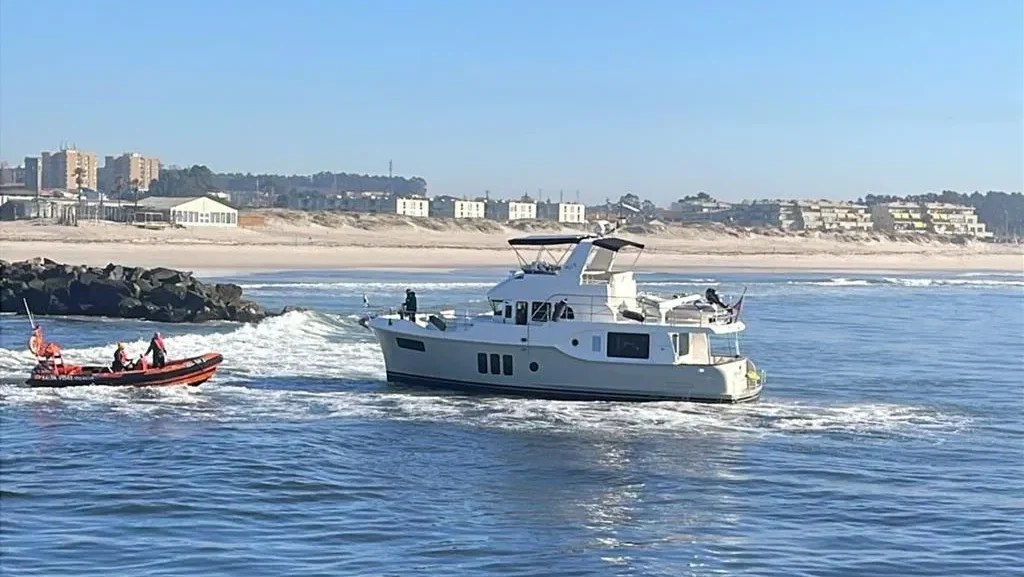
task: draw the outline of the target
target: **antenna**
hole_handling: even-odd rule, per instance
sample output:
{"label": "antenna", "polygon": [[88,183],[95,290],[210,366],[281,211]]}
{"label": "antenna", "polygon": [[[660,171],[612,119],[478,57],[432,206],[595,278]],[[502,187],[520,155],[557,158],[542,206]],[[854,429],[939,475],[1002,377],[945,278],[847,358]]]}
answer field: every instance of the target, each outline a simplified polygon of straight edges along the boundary
{"label": "antenna", "polygon": [[562,204],[563,202],[563,195],[564,193],[562,189],[560,189],[559,196],[559,204]]}

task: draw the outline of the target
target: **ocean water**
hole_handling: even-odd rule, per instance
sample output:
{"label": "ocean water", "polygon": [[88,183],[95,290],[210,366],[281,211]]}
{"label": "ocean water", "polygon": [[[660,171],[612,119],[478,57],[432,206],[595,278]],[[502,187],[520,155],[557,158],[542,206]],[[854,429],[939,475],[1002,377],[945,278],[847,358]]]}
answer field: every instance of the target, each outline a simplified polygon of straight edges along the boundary
{"label": "ocean water", "polygon": [[952,576],[1021,575],[1024,550],[1024,275],[979,273],[917,276],[819,275],[640,275],[642,288],[672,293],[715,287],[728,298],[747,290],[743,348],[769,375],[763,398],[752,404],[727,406],[664,402],[651,404],[556,402],[414,391],[386,385],[382,358],[371,334],[356,325],[365,294],[373,307],[398,304],[407,285],[417,289],[421,308],[483,309],[485,290],[508,271],[479,270],[445,274],[330,272],[257,275],[236,279],[251,297],[272,306],[299,304],[313,309],[252,324],[175,325],[96,319],[42,319],[49,339],[63,343],[69,361],[107,362],[118,339],[140,354],[154,328],[163,331],[172,357],[218,350],[227,360],[213,380],[198,388],[136,389],[27,389],[20,384],[31,365],[24,317],[0,317],[0,574],[97,576],[466,575],[948,575]]}

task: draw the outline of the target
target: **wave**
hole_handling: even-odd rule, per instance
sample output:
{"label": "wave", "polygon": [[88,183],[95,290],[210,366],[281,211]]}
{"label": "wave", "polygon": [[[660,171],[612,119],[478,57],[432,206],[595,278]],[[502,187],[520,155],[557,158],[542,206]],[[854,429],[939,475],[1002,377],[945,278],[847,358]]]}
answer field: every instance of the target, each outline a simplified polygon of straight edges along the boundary
{"label": "wave", "polygon": [[1024,272],[969,272],[955,275],[959,277],[1012,277],[1024,279]]}
{"label": "wave", "polygon": [[890,277],[862,279],[839,277],[819,280],[795,280],[787,281],[786,284],[800,286],[847,287],[896,286],[912,288],[933,287],[1024,287],[1024,280],[1006,280],[967,278],[906,278]]}

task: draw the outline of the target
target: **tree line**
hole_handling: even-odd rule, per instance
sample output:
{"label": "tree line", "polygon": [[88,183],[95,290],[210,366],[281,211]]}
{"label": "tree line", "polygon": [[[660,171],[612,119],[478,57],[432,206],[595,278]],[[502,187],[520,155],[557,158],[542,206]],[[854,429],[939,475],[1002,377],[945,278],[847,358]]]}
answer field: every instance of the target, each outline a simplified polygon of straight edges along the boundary
{"label": "tree line", "polygon": [[290,175],[239,173],[214,173],[204,165],[195,165],[189,168],[161,168],[160,177],[149,184],[149,194],[161,196],[197,196],[213,191],[258,191],[276,195],[284,195],[307,191],[330,192],[336,191],[359,192],[379,191],[400,194],[426,194],[427,182],[422,177],[391,177],[376,175],[322,172],[311,175]]}

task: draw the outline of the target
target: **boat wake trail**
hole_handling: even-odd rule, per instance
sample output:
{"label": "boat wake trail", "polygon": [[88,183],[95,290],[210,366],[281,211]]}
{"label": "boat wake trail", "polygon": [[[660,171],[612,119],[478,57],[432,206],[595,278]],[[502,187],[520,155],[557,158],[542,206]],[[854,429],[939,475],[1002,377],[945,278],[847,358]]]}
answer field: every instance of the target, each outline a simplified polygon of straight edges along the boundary
{"label": "boat wake trail", "polygon": [[658,435],[689,437],[714,435],[725,438],[750,439],[776,435],[802,435],[855,436],[866,439],[940,440],[971,428],[971,419],[965,415],[945,413],[932,408],[881,404],[827,406],[765,400],[738,406],[706,405],[680,402],[628,403],[571,402],[403,392],[387,389],[383,384],[368,390],[333,390],[323,391],[272,389],[234,384],[214,384],[196,388],[123,389],[108,387],[80,387],[64,389],[37,389],[0,385],[0,405],[31,406],[38,412],[85,419],[168,419],[181,423],[297,423],[328,420],[380,420],[437,423],[506,431],[623,437]]}
{"label": "boat wake trail", "polygon": [[[310,312],[294,312],[253,325],[228,325],[165,338],[172,357],[186,357],[210,351],[222,352],[226,360],[212,381],[198,388],[125,389],[95,386],[60,389],[32,389],[21,385],[33,362],[27,350],[0,349],[0,406],[30,408],[38,414],[56,413],[76,419],[148,419],[165,417],[176,422],[238,423],[257,422],[299,422],[329,419],[380,419],[423,422],[443,422],[499,430],[624,436],[657,434],[694,436],[707,434],[750,436],[808,434],[927,438],[957,433],[970,427],[970,418],[929,408],[885,404],[815,405],[765,399],[751,404],[728,406],[669,402],[653,403],[586,403],[422,393],[389,388],[383,383],[385,373],[380,351],[371,334],[358,326],[356,318]],[[64,355],[75,362],[107,364],[115,342],[101,346],[66,350]],[[131,354],[142,354],[149,342],[141,339],[127,344]]]}

